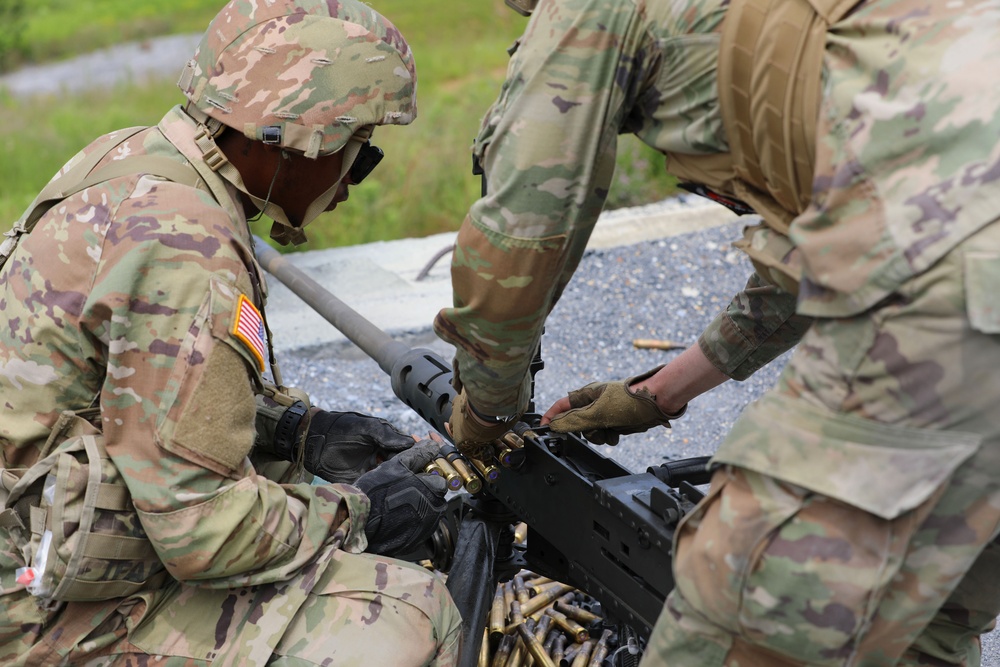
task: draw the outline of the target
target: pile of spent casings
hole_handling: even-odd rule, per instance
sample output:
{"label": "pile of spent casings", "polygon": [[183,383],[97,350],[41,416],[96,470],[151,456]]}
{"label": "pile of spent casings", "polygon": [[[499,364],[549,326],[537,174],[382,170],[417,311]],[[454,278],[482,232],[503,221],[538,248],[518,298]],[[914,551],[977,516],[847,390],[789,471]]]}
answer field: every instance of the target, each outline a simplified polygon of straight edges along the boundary
{"label": "pile of spent casings", "polygon": [[[619,633],[628,631],[605,622],[599,601],[568,584],[557,582],[524,569],[510,581],[498,584],[491,607],[488,624],[484,631],[477,667],[603,667],[638,664],[639,652],[635,637],[623,638]],[[515,542],[522,541],[527,527],[523,523],[515,529]]]}

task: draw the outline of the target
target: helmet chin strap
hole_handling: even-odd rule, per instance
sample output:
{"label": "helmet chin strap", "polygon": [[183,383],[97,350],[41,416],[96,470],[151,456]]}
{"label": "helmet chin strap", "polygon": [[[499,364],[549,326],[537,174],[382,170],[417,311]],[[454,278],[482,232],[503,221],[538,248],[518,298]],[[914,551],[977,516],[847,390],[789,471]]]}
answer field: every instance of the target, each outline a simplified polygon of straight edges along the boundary
{"label": "helmet chin strap", "polygon": [[[261,214],[268,216],[274,221],[270,233],[271,238],[283,245],[290,243],[298,245],[307,241],[303,228],[321,214],[329,205],[336,195],[337,189],[356,159],[362,147],[372,134],[373,126],[361,126],[350,138],[345,146],[341,149],[344,153],[340,173],[337,180],[308,206],[300,224],[296,225],[291,222],[282,207],[270,201],[270,194],[281,166],[276,170],[265,199],[261,199],[249,192],[238,170],[225,157],[215,143],[214,138],[221,130],[221,124],[208,117],[190,103],[185,109],[195,120],[206,127],[206,131],[194,139],[207,160],[211,155],[211,166],[214,171],[248,197],[259,212],[255,219]],[[206,122],[213,121],[220,126],[214,128]]]}
{"label": "helmet chin strap", "polygon": [[[363,127],[350,138],[343,149],[343,157],[341,169],[338,178],[333,185],[310,204],[307,208],[300,226],[294,226],[285,218],[280,221],[272,215],[265,208],[264,213],[271,216],[275,221],[270,233],[271,238],[280,243],[285,244],[289,242],[297,245],[306,242],[306,237],[303,228],[326,210],[335,197],[340,184],[349,171],[357,157],[361,148],[370,137],[372,132],[370,127]],[[284,217],[284,211],[275,206],[279,210]]]}

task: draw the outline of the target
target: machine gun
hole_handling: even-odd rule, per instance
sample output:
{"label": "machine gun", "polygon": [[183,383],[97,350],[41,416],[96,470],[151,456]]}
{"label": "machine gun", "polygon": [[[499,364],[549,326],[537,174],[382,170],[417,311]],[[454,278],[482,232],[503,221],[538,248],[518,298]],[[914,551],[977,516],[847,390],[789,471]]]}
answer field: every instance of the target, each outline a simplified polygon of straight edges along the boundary
{"label": "machine gun", "polygon": [[[465,620],[461,666],[475,667],[495,582],[508,579],[523,568],[577,587],[601,602],[605,615],[632,629],[641,641],[648,637],[673,584],[671,569],[672,536],[678,522],[702,496],[696,485],[708,483],[708,456],[674,461],[636,474],[598,452],[579,435],[555,433],[539,425],[539,414],[526,414],[505,438],[495,466],[474,467],[482,483],[466,500],[457,539],[438,540],[437,545],[454,545],[454,553],[436,559],[449,564],[448,587]],[[387,335],[259,239],[255,246],[260,264],[370,356],[391,379],[392,390],[399,399],[444,436],[454,397],[451,365],[428,349],[412,349]],[[513,545],[513,522],[524,521],[529,529],[525,548]]]}

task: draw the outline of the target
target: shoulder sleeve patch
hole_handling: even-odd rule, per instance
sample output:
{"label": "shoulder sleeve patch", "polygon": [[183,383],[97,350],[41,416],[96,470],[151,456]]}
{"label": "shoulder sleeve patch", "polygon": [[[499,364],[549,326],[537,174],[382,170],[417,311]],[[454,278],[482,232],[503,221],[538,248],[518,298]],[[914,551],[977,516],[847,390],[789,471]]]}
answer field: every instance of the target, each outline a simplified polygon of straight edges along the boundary
{"label": "shoulder sleeve patch", "polygon": [[265,330],[261,314],[254,304],[244,294],[240,294],[237,304],[231,332],[250,352],[257,362],[260,372],[265,371],[265,356],[267,347]]}

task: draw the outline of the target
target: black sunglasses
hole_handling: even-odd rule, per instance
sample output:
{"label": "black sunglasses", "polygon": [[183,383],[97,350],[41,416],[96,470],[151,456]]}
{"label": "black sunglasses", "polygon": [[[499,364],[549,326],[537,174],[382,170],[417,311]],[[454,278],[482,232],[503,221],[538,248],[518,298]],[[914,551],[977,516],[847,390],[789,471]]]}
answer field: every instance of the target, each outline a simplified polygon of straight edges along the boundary
{"label": "black sunglasses", "polygon": [[380,162],[384,156],[383,150],[367,141],[362,146],[356,158],[349,171],[349,175],[353,184],[358,184],[362,182]]}

